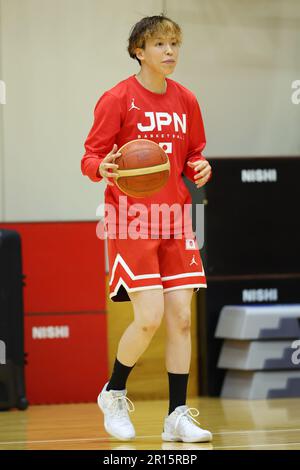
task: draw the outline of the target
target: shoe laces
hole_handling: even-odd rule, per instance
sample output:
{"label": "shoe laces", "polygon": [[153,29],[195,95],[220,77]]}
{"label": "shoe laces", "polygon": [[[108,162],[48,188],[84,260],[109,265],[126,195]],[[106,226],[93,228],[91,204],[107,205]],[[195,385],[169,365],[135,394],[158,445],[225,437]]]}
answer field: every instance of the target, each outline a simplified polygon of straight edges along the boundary
{"label": "shoe laces", "polygon": [[175,431],[180,421],[186,422],[184,421],[188,420],[189,423],[193,421],[199,425],[201,424],[194,418],[197,417],[199,415],[199,411],[195,408],[187,408],[184,412],[180,413],[177,418],[175,424]]}
{"label": "shoe laces", "polygon": [[121,395],[123,396],[117,396],[112,399],[112,403],[111,406],[118,415],[120,417],[128,418],[128,416],[127,411],[132,412],[135,410],[135,407],[131,400],[125,395]]}

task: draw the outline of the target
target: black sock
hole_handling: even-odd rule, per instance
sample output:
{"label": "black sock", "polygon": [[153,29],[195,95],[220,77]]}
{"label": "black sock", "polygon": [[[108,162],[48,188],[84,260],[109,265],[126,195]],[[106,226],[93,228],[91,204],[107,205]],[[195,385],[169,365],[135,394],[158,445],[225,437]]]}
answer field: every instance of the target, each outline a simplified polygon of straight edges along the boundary
{"label": "black sock", "polygon": [[169,415],[173,412],[177,406],[185,405],[186,403],[187,386],[188,382],[189,374],[176,374],[168,372],[169,384]]}
{"label": "black sock", "polygon": [[113,390],[124,390],[126,387],[126,382],[129,375],[134,366],[126,366],[119,362],[117,358],[116,357],[113,370],[112,375],[106,389],[106,391]]}

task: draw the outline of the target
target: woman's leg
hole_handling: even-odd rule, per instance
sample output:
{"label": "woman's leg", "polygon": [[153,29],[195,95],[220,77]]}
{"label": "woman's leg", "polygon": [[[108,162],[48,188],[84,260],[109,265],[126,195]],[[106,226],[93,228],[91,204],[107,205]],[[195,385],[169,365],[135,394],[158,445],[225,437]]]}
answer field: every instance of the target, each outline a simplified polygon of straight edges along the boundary
{"label": "woman's leg", "polygon": [[163,308],[164,302],[163,289],[150,289],[129,293],[129,296],[132,302],[134,313],[134,320],[128,327],[123,334],[119,343],[117,354],[112,375],[110,381],[104,387],[98,397],[98,404],[104,415],[104,424],[106,431],[116,438],[128,440],[135,437],[135,430],[129,416],[128,411],[134,411],[134,404],[126,397],[126,381],[135,363],[148,346],[163,317]]}
{"label": "woman's leg", "polygon": [[178,406],[185,404],[191,357],[191,301],[193,293],[193,288],[188,288],[184,289],[177,289],[164,293],[165,303],[166,339],[166,367],[168,372],[170,397],[169,408],[169,415]]}
{"label": "woman's leg", "polygon": [[164,312],[164,298],[162,289],[151,289],[128,293],[133,305],[134,317],[133,321],[124,332],[120,340],[118,348],[117,356],[120,361],[126,365],[131,366],[136,363],[139,358],[147,348],[154,334],[161,324]]}
{"label": "woman's leg", "polygon": [[160,325],[164,311],[164,297],[162,289],[151,289],[128,293],[133,306],[134,316],[134,320],[127,328],[123,334],[118,345],[117,356],[114,366],[113,373],[108,385],[107,389],[120,390],[125,388],[127,378],[133,367],[139,358],[147,348],[154,334]]}
{"label": "woman's leg", "polygon": [[164,294],[165,302],[165,315],[167,339],[166,344],[166,367],[169,372],[183,374],[189,372],[191,356],[191,303],[193,292],[193,288],[189,288],[185,289],[180,289],[169,291]]}

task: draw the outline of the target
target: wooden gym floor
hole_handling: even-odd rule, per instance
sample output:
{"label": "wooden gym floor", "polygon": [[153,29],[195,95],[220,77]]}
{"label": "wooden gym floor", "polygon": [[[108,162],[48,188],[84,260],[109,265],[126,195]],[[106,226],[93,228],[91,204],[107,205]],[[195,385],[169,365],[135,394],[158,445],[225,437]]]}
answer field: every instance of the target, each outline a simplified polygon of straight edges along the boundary
{"label": "wooden gym floor", "polygon": [[134,441],[126,442],[119,441],[107,435],[103,427],[102,414],[95,403],[62,405],[32,406],[25,411],[12,410],[0,413],[0,450],[27,449],[40,450],[44,449],[73,450],[81,449],[90,450],[173,450],[180,449],[192,450],[196,449],[211,450],[258,450],[262,449],[291,450],[300,449],[300,399],[279,399],[247,401],[200,397],[188,400],[188,406],[198,408],[200,412],[198,419],[202,426],[210,430],[214,435],[212,443],[195,444],[175,443],[162,443],[160,435],[162,430],[163,420],[168,404],[167,400],[147,401],[135,401],[135,411],[132,415],[132,420],[136,428],[137,436]]}

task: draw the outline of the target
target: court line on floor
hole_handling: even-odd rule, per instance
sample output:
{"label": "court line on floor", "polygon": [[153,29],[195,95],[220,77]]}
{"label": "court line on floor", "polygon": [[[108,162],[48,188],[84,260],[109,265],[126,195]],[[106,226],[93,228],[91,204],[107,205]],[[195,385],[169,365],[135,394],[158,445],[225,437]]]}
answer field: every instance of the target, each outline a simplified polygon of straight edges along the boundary
{"label": "court line on floor", "polygon": [[[109,441],[116,441],[116,438],[111,437],[107,436],[109,437],[97,438],[99,437],[91,438],[79,438],[67,439],[45,440],[23,441],[0,441],[0,445],[4,445],[25,444],[35,444],[50,443],[77,442],[98,441],[102,442]],[[161,435],[155,435],[151,436],[136,436],[135,439],[157,438],[161,438]],[[122,441],[124,442],[130,443],[135,442],[132,440],[130,441]]]}
{"label": "court line on floor", "polygon": [[[116,439],[112,437],[106,436],[108,437],[81,438],[65,439],[45,440],[23,441],[0,441],[0,445],[29,444],[57,443],[70,442],[79,442],[98,441],[102,442],[109,441],[115,441]],[[213,436],[220,435],[240,434],[244,433],[244,434],[264,432],[264,433],[281,432],[296,432],[300,431],[300,428],[291,428],[289,429],[282,429],[260,430],[241,430],[237,431],[213,432]],[[161,438],[161,435],[150,435],[148,436],[136,436],[135,440],[137,439]],[[133,441],[123,441],[126,442],[135,442]],[[282,445],[281,443],[276,445]]]}
{"label": "court line on floor", "polygon": [[300,431],[300,428],[286,428],[282,429],[275,429],[265,430],[261,429],[253,430],[245,430],[231,431],[217,432],[213,432],[213,435],[220,435],[233,434],[250,433],[254,433],[265,432],[263,433],[269,432],[267,433],[276,432],[295,432]]}
{"label": "court line on floor", "polygon": [[284,443],[266,444],[268,443],[262,444],[248,444],[236,446],[213,446],[213,450],[228,449],[234,449],[241,448],[262,447],[281,446],[293,446],[298,445],[300,450],[300,442],[295,442],[297,443]]}

